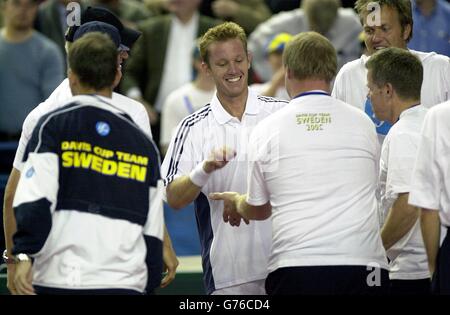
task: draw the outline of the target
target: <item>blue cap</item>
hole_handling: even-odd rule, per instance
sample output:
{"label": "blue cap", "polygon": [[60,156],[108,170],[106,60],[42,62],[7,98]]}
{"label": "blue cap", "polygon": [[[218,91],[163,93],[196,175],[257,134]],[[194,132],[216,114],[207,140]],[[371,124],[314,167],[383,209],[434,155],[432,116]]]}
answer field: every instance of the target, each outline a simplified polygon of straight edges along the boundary
{"label": "blue cap", "polygon": [[80,38],[88,33],[97,32],[107,34],[114,43],[116,47],[120,50],[125,50],[129,49],[121,44],[121,37],[118,29],[111,25],[103,22],[95,21],[91,21],[93,22],[88,22],[80,26],[75,32],[73,38],[74,41]]}

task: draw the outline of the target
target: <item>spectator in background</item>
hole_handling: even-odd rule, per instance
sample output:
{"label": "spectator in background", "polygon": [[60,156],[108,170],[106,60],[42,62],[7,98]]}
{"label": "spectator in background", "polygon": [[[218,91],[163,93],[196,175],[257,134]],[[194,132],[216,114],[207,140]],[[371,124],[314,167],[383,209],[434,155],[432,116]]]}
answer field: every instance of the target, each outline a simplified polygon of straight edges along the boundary
{"label": "spectator in background", "polygon": [[413,36],[407,47],[411,49],[429,52],[433,51],[440,54],[450,56],[450,4],[443,0],[414,0],[412,3],[412,10],[414,23],[413,32]]}
{"label": "spectator in background", "polygon": [[1,29],[0,38],[0,62],[1,66],[0,77],[0,93],[1,97],[0,110],[0,140],[18,140],[23,122],[28,113],[41,102],[46,99],[64,78],[64,64],[63,57],[57,46],[50,40],[33,29],[33,25],[38,9],[38,0],[1,0],[0,4],[4,13],[5,27]]}
{"label": "spectator in background", "polygon": [[208,76],[205,70],[202,66],[200,52],[197,46],[193,50],[193,67],[195,74],[195,79],[170,93],[165,102],[162,111],[161,118],[162,120],[160,144],[161,148],[162,156],[164,156],[177,125],[187,116],[193,113],[210,102],[214,95],[215,89],[214,81]]}
{"label": "spectator in background", "polygon": [[164,14],[169,12],[168,8],[169,0],[143,0],[143,2],[151,13],[154,15],[157,15]]}
{"label": "spectator in background", "polygon": [[172,14],[153,17],[139,24],[139,29],[143,33],[136,45],[126,67],[121,88],[127,95],[145,104],[149,112],[154,140],[159,144],[160,132],[160,125],[159,116],[166,98],[171,92],[192,80],[192,50],[195,44],[195,40],[213,26],[220,22],[201,15],[197,11],[201,0],[169,0],[169,8]]}
{"label": "spectator in background", "polygon": [[358,39],[358,35],[362,29],[357,16],[352,9],[345,9],[341,7],[340,0],[304,0],[301,7],[295,10],[278,14],[258,26],[250,36],[249,41],[249,49],[253,54],[253,68],[262,81],[269,81],[273,74],[267,62],[264,57],[264,49],[272,37],[277,34],[282,32],[286,32],[294,35],[301,32],[310,31],[316,31],[322,34],[329,39],[337,51],[338,57],[338,69],[347,62],[356,59],[360,54],[360,47]]}
{"label": "spectator in background", "polygon": [[139,1],[135,0],[86,0],[86,3],[92,6],[101,7],[108,9],[121,19],[121,21],[124,25],[129,27],[136,28],[138,22],[145,20],[153,15],[147,8],[144,4]]}
{"label": "spectator in background", "polygon": [[211,4],[212,11],[215,17],[228,21],[232,21],[240,25],[246,32],[248,36],[259,24],[268,19],[271,15],[271,11],[263,0],[214,0]]}
{"label": "spectator in background", "polygon": [[[293,10],[297,8],[301,5],[302,0],[265,0],[269,7],[273,13],[278,13],[282,11],[288,11]],[[341,0],[343,7],[349,8],[353,8],[354,6],[355,0]]]}
{"label": "spectator in background", "polygon": [[289,101],[290,98],[285,87],[285,71],[282,60],[282,56],[284,48],[287,43],[292,37],[292,35],[285,33],[280,33],[275,36],[268,45],[266,49],[266,55],[270,65],[273,75],[270,81],[262,84],[253,84],[250,86],[257,94],[267,96],[273,97]]}
{"label": "spectator in background", "polygon": [[84,8],[84,3],[80,0],[47,0],[39,5],[37,17],[35,23],[35,28],[54,42],[60,49],[65,59],[66,55],[64,34],[65,34],[68,26],[67,21],[67,13],[66,9],[68,4],[71,2],[75,2],[80,3],[81,8]]}

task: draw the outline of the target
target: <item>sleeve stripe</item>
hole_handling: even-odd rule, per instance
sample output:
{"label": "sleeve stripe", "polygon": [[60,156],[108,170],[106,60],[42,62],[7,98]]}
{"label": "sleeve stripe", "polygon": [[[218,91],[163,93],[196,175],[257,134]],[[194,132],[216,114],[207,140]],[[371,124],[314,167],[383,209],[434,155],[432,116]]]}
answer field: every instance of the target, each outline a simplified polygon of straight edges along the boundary
{"label": "sleeve stripe", "polygon": [[166,178],[164,180],[164,185],[166,186],[172,181],[175,174],[183,151],[183,147],[186,139],[191,127],[195,125],[195,124],[208,116],[211,111],[209,104],[203,109],[199,112],[189,116],[184,119],[173,141],[174,143],[174,147],[170,161],[168,170]]}

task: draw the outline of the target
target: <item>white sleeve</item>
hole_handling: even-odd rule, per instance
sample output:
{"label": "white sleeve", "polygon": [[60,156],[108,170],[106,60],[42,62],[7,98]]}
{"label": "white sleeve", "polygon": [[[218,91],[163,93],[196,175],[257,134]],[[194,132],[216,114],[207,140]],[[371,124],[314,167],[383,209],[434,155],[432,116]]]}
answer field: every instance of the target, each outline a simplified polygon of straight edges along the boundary
{"label": "white sleeve", "polygon": [[260,140],[259,131],[261,128],[256,127],[251,134],[249,141],[248,155],[247,192],[247,203],[254,206],[260,206],[266,204],[269,200],[270,196],[266,184],[263,172],[262,161],[268,161],[268,157],[263,155],[269,154],[268,149]]}
{"label": "white sleeve", "polygon": [[13,165],[17,170],[22,171],[23,166],[24,162],[23,159],[27,145],[32,135],[34,129],[40,117],[38,108],[42,103],[32,111],[28,115],[24,121],[22,128],[21,136],[18,145],[14,160]]}
{"label": "white sleeve", "polygon": [[23,167],[23,158],[25,151],[27,145],[32,135],[33,131],[39,120],[43,115],[47,113],[56,108],[55,104],[60,104],[66,101],[72,97],[68,79],[64,79],[61,83],[44,102],[41,103],[30,112],[23,123],[21,136],[19,141],[18,148],[14,160],[13,165],[17,170],[21,171]]}
{"label": "white sleeve", "polygon": [[411,189],[409,197],[409,203],[416,206],[429,209],[440,209],[441,183],[442,179],[439,173],[439,168],[436,153],[436,124],[434,112],[431,110],[427,113],[422,130],[417,156],[413,172],[411,183]]}
{"label": "white sleeve", "polygon": [[59,174],[58,157],[55,153],[30,153],[28,158],[24,165],[16,191],[13,203],[14,208],[24,203],[29,203],[44,198],[50,201],[54,205],[56,204],[56,200],[59,183],[58,178]]}
{"label": "white sleeve", "polygon": [[405,133],[401,133],[390,139],[389,148],[388,161],[386,185],[386,196],[390,199],[394,200],[397,199],[400,193],[409,193],[410,189],[412,170],[413,170],[417,152],[417,139],[413,135]]}
{"label": "white sleeve", "polygon": [[150,236],[157,238],[163,242],[164,228],[163,201],[163,196],[164,186],[162,180],[158,180],[156,187],[150,187],[149,194],[150,201],[149,214],[146,223],[144,227],[144,234]]}
{"label": "white sleeve", "polygon": [[136,117],[135,123],[152,139],[152,134],[149,117],[144,105],[141,104],[141,108],[140,112]]}
{"label": "white sleeve", "polygon": [[[161,176],[164,180],[164,185],[166,186],[177,178],[189,174],[192,170],[201,160],[197,161],[198,160],[195,156],[196,152],[196,148],[193,144],[193,135],[190,124],[190,118],[188,117],[179,124],[175,133],[170,142],[169,147],[161,167]],[[201,147],[197,146],[197,150],[201,151]]]}
{"label": "white sleeve", "polygon": [[346,102],[345,83],[345,67],[344,65],[338,73],[335,79],[331,95],[335,98],[340,100]]}

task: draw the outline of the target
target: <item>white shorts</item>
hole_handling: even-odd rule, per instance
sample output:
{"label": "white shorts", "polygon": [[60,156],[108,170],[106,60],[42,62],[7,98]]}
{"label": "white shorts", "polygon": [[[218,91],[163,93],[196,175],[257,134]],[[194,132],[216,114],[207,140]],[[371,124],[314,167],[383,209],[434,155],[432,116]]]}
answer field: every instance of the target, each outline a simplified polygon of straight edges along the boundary
{"label": "white shorts", "polygon": [[263,280],[258,280],[241,284],[220,289],[216,290],[210,294],[213,295],[266,295],[265,284],[265,279]]}

